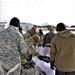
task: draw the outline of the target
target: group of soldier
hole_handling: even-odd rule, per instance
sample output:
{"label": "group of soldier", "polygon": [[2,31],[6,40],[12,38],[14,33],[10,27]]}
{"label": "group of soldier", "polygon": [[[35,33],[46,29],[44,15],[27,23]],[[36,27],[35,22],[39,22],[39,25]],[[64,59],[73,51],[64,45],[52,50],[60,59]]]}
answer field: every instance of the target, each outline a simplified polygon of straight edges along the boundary
{"label": "group of soldier", "polygon": [[[50,42],[49,42],[54,35],[55,35],[54,32],[53,28],[50,29],[50,32],[45,35],[43,33],[41,29],[39,29],[39,32],[36,31],[37,27],[35,24],[30,30],[28,30],[24,35],[21,30],[22,30],[20,24],[20,20],[17,18],[15,17],[11,19],[9,25],[9,27],[4,30],[0,32],[0,75],[46,75],[39,67],[35,66],[35,62],[33,60],[32,62],[32,57],[35,56],[36,56],[41,60],[42,60],[44,56],[42,56],[37,52],[36,51],[36,47],[43,46],[43,47],[46,46],[50,47]],[[51,34],[51,37],[48,36]]]}
{"label": "group of soldier", "polygon": [[[51,39],[54,37],[55,33],[54,33],[54,29],[52,28],[50,28],[48,33],[44,35],[44,34],[42,30],[41,27],[38,32],[36,31],[37,30],[37,26],[36,25],[33,25],[34,26],[23,35],[24,39],[27,45],[28,45],[28,50],[27,50],[27,53],[24,55],[25,57],[24,59],[27,57],[28,60],[30,58],[30,61],[31,61],[31,58],[32,56],[37,56],[41,60],[45,61],[45,62],[49,62],[50,61],[50,57],[47,57],[47,56],[42,56],[38,52],[36,52],[36,47],[40,47],[40,46],[45,47],[46,46],[46,47],[50,47]],[[39,74],[36,74],[36,72],[35,72],[33,74],[31,73],[30,75],[32,74],[32,75],[46,75],[45,72],[42,71],[39,72]],[[43,60],[43,58],[45,58],[45,57],[48,58],[48,61],[47,60]],[[32,69],[30,68],[29,70]],[[25,62],[24,61],[22,63]],[[32,68],[35,69],[35,68]],[[39,68],[40,69],[40,68]],[[35,71],[35,70],[34,70]],[[37,70],[38,71],[38,70]],[[25,74],[26,75],[26,74]]]}

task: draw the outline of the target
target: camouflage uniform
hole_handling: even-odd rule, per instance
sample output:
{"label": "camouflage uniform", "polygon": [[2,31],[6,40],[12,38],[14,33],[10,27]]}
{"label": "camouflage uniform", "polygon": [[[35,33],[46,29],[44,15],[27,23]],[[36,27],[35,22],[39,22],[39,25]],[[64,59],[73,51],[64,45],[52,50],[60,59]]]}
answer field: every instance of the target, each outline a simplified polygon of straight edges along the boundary
{"label": "camouflage uniform", "polygon": [[24,38],[28,38],[36,34],[35,32],[34,34],[34,32],[30,30],[28,31],[24,34]]}
{"label": "camouflage uniform", "polygon": [[[34,55],[39,56],[39,52],[38,54],[35,50],[35,46],[34,45],[35,43],[32,37],[25,39],[26,43],[27,43],[28,47],[27,53],[24,55],[22,55],[22,66],[24,63],[31,62],[32,57],[30,57],[30,55],[34,56],[36,56]],[[38,67],[34,65],[33,67],[27,69],[27,68],[22,67],[22,75],[42,75],[40,68],[38,68]],[[25,60],[26,58],[27,60],[28,61]],[[30,60],[29,61],[29,59],[30,59]]]}
{"label": "camouflage uniform", "polygon": [[42,46],[43,44],[44,34],[39,34],[40,38],[40,43],[39,41],[38,46]]}
{"label": "camouflage uniform", "polygon": [[23,69],[23,71],[22,75],[43,75],[41,72],[41,71],[39,67],[35,66],[34,68],[27,69]]}
{"label": "camouflage uniform", "polygon": [[21,65],[21,60],[20,56],[21,54],[25,54],[27,51],[27,49],[28,47],[23,39],[23,37],[19,31],[13,26],[9,26],[8,28],[2,31],[0,31],[0,75],[20,75]]}
{"label": "camouflage uniform", "polygon": [[54,32],[51,32],[47,33],[44,37],[43,42],[44,46],[51,43],[52,38],[56,35],[55,34]]}
{"label": "camouflage uniform", "polygon": [[42,46],[43,45],[43,41],[44,35],[42,29],[39,29],[38,34],[40,37],[40,43],[39,41],[38,46]]}
{"label": "camouflage uniform", "polygon": [[27,38],[28,38],[37,34],[36,29],[37,28],[33,27],[31,29],[27,31],[24,35],[24,39]]}

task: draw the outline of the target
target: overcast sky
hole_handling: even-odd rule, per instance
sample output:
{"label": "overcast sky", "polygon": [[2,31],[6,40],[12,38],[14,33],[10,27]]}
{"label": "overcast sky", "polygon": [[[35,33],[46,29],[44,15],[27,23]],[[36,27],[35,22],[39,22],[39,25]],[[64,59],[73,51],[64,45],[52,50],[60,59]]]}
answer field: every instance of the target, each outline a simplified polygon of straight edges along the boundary
{"label": "overcast sky", "polygon": [[68,25],[75,25],[75,0],[1,0],[0,5],[0,9],[1,13],[0,14],[1,14],[0,21],[9,21],[11,18],[16,16],[17,17],[22,21],[20,22],[26,22],[40,25],[44,23],[46,23],[50,24],[55,25],[59,22],[63,22]]}

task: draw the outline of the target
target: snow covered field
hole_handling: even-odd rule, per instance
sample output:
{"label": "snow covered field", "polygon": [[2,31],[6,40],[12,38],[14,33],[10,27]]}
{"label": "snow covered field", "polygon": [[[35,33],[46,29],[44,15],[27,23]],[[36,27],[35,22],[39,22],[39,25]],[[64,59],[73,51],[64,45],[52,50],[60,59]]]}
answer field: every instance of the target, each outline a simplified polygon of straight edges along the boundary
{"label": "snow covered field", "polygon": [[[50,31],[47,30],[42,32],[44,33],[44,35]],[[70,31],[74,34],[75,34],[75,31]],[[24,34],[27,32],[23,31],[23,35]],[[55,30],[54,33],[57,33]]]}
{"label": "snow covered field", "polygon": [[[55,75],[55,70],[52,70],[50,67],[50,62],[47,62],[49,63],[42,61],[44,60],[40,60],[35,56],[33,56],[32,59],[36,64],[36,66],[40,67],[42,71],[43,71],[47,74],[45,75]],[[36,49],[37,53],[38,51],[40,55],[45,56],[49,56],[50,58],[50,48],[49,47],[45,47],[39,46],[41,47],[37,47]]]}

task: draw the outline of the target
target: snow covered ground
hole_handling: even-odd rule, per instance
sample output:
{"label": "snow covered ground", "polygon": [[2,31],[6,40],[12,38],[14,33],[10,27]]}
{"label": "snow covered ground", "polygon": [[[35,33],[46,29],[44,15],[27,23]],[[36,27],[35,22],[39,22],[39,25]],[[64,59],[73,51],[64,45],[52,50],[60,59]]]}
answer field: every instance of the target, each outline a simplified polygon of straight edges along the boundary
{"label": "snow covered ground", "polygon": [[[44,35],[49,32],[48,29],[47,31],[43,31]],[[74,34],[75,34],[75,31],[70,31]],[[23,31],[23,35],[24,34],[27,32]],[[53,32],[58,33],[56,31]]]}
{"label": "snow covered ground", "polygon": [[[46,28],[41,28],[44,34],[44,35],[50,31]],[[73,27],[74,28],[69,27],[71,28],[68,27],[67,29],[71,31],[71,32],[75,34],[75,28]],[[55,29],[54,33],[58,33],[57,32]],[[26,32],[27,31],[23,31],[24,35]],[[38,27],[37,31],[38,33],[39,29]]]}
{"label": "snow covered ground", "polygon": [[[36,56],[33,56],[32,59],[36,64],[36,66],[40,67],[42,71],[43,71],[47,74],[45,75],[55,75],[55,70],[52,70],[50,67],[50,62],[48,63],[38,59]],[[45,47],[39,46],[41,47],[37,47],[36,49],[37,53],[38,51],[40,55],[45,56],[49,56],[50,58],[50,48],[49,47]]]}

